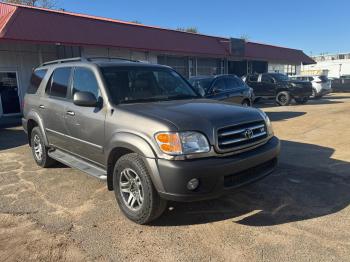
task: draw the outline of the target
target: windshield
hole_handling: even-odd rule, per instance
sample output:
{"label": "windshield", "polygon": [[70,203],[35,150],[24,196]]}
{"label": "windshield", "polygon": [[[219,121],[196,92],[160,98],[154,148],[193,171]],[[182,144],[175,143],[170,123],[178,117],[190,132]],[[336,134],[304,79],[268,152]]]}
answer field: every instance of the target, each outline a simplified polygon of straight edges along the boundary
{"label": "windshield", "polygon": [[113,102],[117,104],[124,103],[146,102],[155,101],[160,101],[180,99],[189,99],[198,98],[198,95],[192,88],[179,74],[172,70],[164,68],[135,67],[103,67],[101,70],[106,82],[112,98]]}
{"label": "windshield", "polygon": [[190,79],[190,83],[196,88],[202,88],[206,93],[210,87],[213,80],[213,78],[205,78],[201,79]]}
{"label": "windshield", "polygon": [[286,75],[282,74],[273,74],[273,77],[278,81],[288,81],[289,79],[290,78]]}

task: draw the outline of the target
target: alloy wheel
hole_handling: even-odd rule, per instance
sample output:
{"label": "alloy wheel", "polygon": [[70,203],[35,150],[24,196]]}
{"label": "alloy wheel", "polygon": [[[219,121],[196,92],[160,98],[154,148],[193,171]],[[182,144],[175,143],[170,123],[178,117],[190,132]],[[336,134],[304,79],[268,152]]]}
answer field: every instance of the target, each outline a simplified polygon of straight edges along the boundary
{"label": "alloy wheel", "polygon": [[119,183],[120,193],[124,203],[130,210],[134,211],[138,211],[142,206],[144,198],[144,193],[140,177],[139,176],[133,169],[129,168],[125,168],[125,169],[121,171]]}
{"label": "alloy wheel", "polygon": [[34,148],[34,152],[35,156],[38,161],[41,161],[43,156],[43,150],[40,138],[36,133],[33,139],[34,145],[33,144]]}

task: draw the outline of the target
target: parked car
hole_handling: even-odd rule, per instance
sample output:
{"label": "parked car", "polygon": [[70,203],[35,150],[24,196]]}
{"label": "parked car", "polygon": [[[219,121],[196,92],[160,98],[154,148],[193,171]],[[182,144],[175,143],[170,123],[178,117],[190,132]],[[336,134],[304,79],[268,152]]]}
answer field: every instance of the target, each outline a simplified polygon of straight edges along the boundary
{"label": "parked car", "polygon": [[201,98],[190,84],[172,69],[166,66],[114,59],[76,58],[45,63],[34,71],[31,86],[31,92],[25,95],[23,126],[28,136],[34,159],[39,166],[46,167],[53,165],[57,161],[106,181],[109,190],[114,190],[116,199],[124,215],[136,223],[142,224],[150,222],[160,216],[166,208],[167,200],[178,201],[194,201],[215,198],[226,192],[266,176],[275,169],[280,148],[280,142],[274,135],[270,121],[263,111]]}
{"label": "parked car", "polygon": [[332,87],[332,91],[337,92],[350,92],[350,75],[343,75],[339,78],[332,79],[331,83]]}
{"label": "parked car", "polygon": [[326,76],[325,75],[321,75],[305,76],[297,75],[295,76],[291,76],[290,78],[291,80],[302,81],[307,81],[312,83],[312,98],[320,98],[323,96],[332,92],[331,84],[331,80]]}
{"label": "parked car", "polygon": [[275,99],[277,103],[282,106],[289,105],[293,98],[298,104],[303,104],[307,102],[312,94],[312,87],[311,83],[304,81],[300,81],[290,80],[286,75],[278,73],[265,73],[263,74],[251,74],[243,77],[243,79],[249,86],[253,88],[256,99],[264,98],[271,99]]}
{"label": "parked car", "polygon": [[219,75],[215,76],[200,76],[192,77],[188,80],[196,90],[205,98],[228,102],[238,104],[245,106],[252,106],[254,95],[253,90],[245,84],[245,82],[241,79],[234,75]]}

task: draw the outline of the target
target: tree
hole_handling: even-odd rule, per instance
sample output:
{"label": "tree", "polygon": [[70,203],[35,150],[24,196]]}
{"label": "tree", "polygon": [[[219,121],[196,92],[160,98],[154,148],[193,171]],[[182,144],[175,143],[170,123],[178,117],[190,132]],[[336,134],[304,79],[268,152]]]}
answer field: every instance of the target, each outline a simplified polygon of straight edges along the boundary
{"label": "tree", "polygon": [[184,32],[197,33],[198,33],[198,29],[195,27],[188,27],[186,28],[178,27],[176,30]]}
{"label": "tree", "polygon": [[246,34],[244,34],[240,36],[240,40],[241,39],[247,42],[248,40],[249,42],[250,37]]}
{"label": "tree", "polygon": [[56,1],[54,0],[5,0],[2,2],[8,3],[19,4],[31,6],[35,6],[40,7],[52,9],[52,8],[56,7]]}

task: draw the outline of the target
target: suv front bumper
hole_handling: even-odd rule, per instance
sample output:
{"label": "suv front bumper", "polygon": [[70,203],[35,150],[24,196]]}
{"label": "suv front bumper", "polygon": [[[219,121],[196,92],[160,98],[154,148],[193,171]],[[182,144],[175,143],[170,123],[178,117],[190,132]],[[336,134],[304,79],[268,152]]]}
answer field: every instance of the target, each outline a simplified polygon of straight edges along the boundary
{"label": "suv front bumper", "polygon": [[[160,159],[157,159],[158,169],[165,192],[159,192],[160,196],[166,199],[176,201],[195,201],[216,198],[228,191],[253,182],[262,178],[270,174],[275,168],[277,164],[277,160],[280,150],[280,142],[277,137],[272,137],[266,144],[247,152],[227,157],[222,157],[198,159],[177,161]],[[187,182],[196,177],[199,181],[199,187],[192,191],[187,189]]]}

